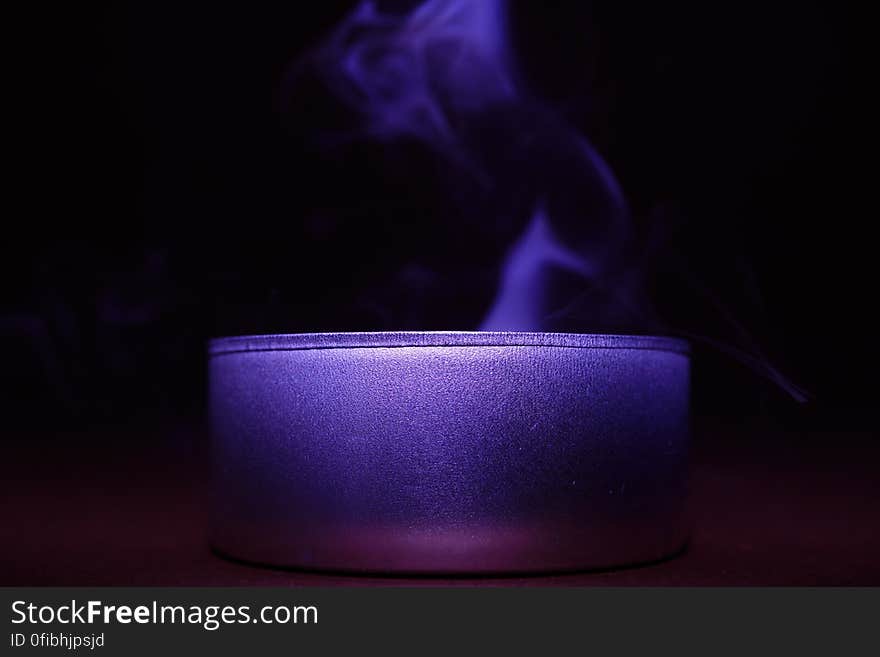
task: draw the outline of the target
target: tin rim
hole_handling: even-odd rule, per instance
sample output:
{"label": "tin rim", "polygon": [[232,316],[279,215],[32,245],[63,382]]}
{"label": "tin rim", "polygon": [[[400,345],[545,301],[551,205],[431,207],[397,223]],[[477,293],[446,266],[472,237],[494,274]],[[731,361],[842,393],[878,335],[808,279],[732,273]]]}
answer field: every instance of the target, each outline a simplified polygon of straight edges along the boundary
{"label": "tin rim", "polygon": [[249,335],[222,337],[209,340],[208,351],[210,356],[247,352],[369,348],[432,347],[536,347],[602,349],[634,349],[672,352],[688,355],[691,350],[688,341],[677,337],[649,335],[599,334],[524,332],[439,331],[406,331],[402,332],[345,332]]}

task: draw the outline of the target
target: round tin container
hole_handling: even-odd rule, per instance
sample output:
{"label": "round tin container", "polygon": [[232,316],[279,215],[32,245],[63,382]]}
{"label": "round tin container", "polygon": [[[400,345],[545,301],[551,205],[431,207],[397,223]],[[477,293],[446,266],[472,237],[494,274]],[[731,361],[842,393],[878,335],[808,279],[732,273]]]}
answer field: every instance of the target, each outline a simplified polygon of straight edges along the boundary
{"label": "round tin container", "polygon": [[210,408],[213,448],[212,546],[221,553],[252,562],[313,569],[409,573],[482,573],[552,571],[606,567],[661,559],[683,548],[689,530],[685,510],[688,474],[689,410],[689,362],[687,342],[666,337],[494,332],[420,332],[416,333],[351,333],[249,336],[215,339],[209,345]]}

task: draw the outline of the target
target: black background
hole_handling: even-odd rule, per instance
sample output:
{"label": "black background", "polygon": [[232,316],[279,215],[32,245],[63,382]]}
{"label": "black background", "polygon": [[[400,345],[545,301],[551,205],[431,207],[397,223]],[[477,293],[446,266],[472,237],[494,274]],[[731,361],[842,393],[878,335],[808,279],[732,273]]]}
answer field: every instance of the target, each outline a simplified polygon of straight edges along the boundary
{"label": "black background", "polygon": [[[424,168],[400,181],[373,166],[389,154],[375,147],[329,161],[307,142],[312,123],[326,120],[326,107],[284,87],[291,64],[342,18],[351,3],[175,3],[119,2],[103,6],[74,3],[33,9],[22,19],[9,102],[17,117],[6,125],[14,143],[3,239],[4,289],[0,320],[5,348],[3,384],[7,421],[28,428],[155,422],[203,416],[205,339],[239,333],[390,329],[474,329],[492,298],[493,282],[468,280],[471,264],[497,263],[509,243],[450,221]],[[694,406],[699,415],[870,427],[874,392],[874,201],[863,98],[870,85],[858,19],[839,3],[782,5],[647,3],[543,3],[518,1],[511,8],[512,42],[528,86],[588,137],[618,176],[640,227],[658,220],[669,243],[657,270],[654,300],[670,326],[730,341],[734,333],[712,305],[680,282],[680,271],[714,292],[772,362],[815,397],[804,407],[711,348],[697,350]],[[412,259],[453,278],[415,313],[390,289],[387,312],[366,313],[356,301],[364,288],[383,291],[383,280]],[[332,218],[339,207],[350,207],[344,221]]]}

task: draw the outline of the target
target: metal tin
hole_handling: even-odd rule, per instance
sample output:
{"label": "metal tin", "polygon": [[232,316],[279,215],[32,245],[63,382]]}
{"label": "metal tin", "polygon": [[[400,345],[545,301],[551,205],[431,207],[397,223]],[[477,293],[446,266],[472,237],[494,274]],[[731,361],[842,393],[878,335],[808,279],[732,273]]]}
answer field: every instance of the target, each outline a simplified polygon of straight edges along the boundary
{"label": "metal tin", "polygon": [[221,553],[254,562],[313,569],[421,573],[484,573],[550,571],[595,568],[656,560],[680,550],[688,535],[686,507],[689,430],[689,360],[687,342],[665,337],[491,332],[423,332],[415,333],[346,333],[230,337],[210,342],[210,407],[213,441],[212,545]]}

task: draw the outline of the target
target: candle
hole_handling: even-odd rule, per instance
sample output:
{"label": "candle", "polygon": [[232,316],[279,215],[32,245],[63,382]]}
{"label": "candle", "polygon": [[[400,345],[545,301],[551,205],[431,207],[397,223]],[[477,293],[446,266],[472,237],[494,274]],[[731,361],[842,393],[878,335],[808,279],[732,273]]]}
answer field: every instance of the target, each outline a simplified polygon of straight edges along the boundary
{"label": "candle", "polygon": [[689,359],[687,342],[666,337],[494,332],[422,332],[414,333],[343,333],[229,337],[210,342],[209,369],[213,472],[211,542],[218,552],[249,561],[304,568],[378,572],[443,573],[532,572],[606,567],[654,560],[676,553],[687,539],[686,499],[689,431]]}

